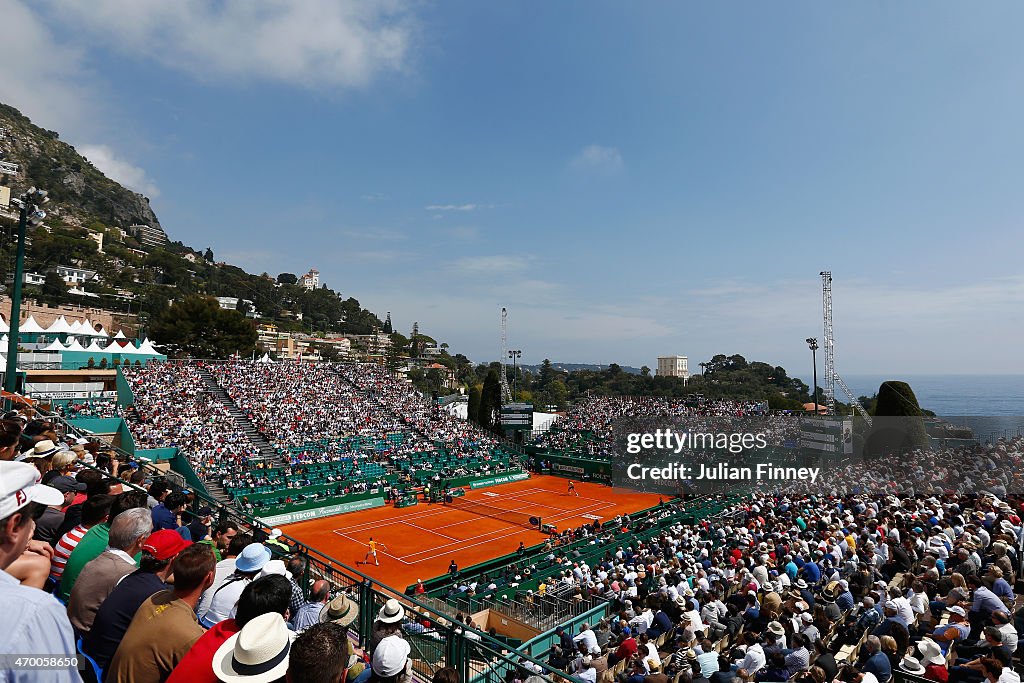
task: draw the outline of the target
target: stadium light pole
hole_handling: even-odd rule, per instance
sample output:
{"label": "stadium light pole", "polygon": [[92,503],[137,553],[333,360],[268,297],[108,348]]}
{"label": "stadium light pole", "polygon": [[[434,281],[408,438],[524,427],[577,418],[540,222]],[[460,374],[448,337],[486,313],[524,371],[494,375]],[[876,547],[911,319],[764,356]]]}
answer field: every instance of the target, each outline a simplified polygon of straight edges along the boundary
{"label": "stadium light pole", "polygon": [[513,401],[517,402],[517,362],[523,352],[520,350],[508,350],[508,357],[513,360]]}
{"label": "stadium light pole", "polygon": [[817,338],[806,338],[808,346],[812,353],[813,381],[812,393],[814,404],[814,413],[816,417],[819,411],[818,407],[817,392],[816,358],[816,351],[819,348]]}
{"label": "stadium light pole", "polygon": [[17,381],[17,361],[19,341],[20,314],[24,273],[25,244],[28,225],[40,225],[47,214],[39,207],[48,202],[47,191],[31,187],[17,200],[20,204],[17,247],[14,277],[11,298],[11,312],[9,324],[6,373],[5,375],[4,390],[11,393],[15,393]]}

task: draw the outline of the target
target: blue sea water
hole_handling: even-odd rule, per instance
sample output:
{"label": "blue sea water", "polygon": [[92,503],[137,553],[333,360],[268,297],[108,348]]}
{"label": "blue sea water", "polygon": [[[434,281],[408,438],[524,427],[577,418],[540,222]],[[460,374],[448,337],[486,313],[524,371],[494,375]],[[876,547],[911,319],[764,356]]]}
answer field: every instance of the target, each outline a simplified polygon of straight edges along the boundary
{"label": "blue sea water", "polygon": [[852,375],[842,377],[855,396],[875,394],[884,380],[899,380],[907,382],[913,390],[921,406],[941,416],[1024,416],[1024,375]]}
{"label": "blue sea water", "polygon": [[[933,411],[939,416],[949,418],[968,417],[962,420],[950,419],[952,423],[970,427],[981,440],[987,441],[1024,434],[1024,375],[855,375],[842,377],[855,396],[870,396],[877,392],[881,382],[888,380],[905,381],[911,386],[922,408]],[[847,401],[843,395],[837,395],[840,400]]]}

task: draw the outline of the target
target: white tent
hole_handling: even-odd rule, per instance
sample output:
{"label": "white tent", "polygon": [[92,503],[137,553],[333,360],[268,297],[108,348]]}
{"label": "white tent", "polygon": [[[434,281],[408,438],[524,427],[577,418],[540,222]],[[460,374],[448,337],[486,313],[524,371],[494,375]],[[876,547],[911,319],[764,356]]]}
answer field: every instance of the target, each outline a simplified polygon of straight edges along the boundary
{"label": "white tent", "polygon": [[96,336],[97,334],[94,326],[90,319],[86,318],[81,324],[81,328],[79,334],[91,336]]}
{"label": "white tent", "polygon": [[3,335],[0,339],[0,343],[8,344],[9,340],[9,335],[7,334],[3,334]]}
{"label": "white tent", "polygon": [[87,350],[78,342],[77,338],[72,340],[72,341],[68,346],[63,349],[69,351],[83,351]]}
{"label": "white tent", "polygon": [[147,337],[138,348],[139,353],[143,354],[154,355],[160,355],[160,352],[155,348],[150,340]]}
{"label": "white tent", "polygon": [[95,325],[92,326],[94,336],[99,337],[105,338],[109,337],[108,333],[101,327],[97,330],[95,329]]}
{"label": "white tent", "polygon": [[114,339],[126,339],[128,338],[124,335],[123,330],[118,330],[118,332],[114,335]]}
{"label": "white tent", "polygon": [[9,326],[5,320],[1,319],[0,320],[0,332],[9,332]]}
{"label": "white tent", "polygon": [[65,346],[56,338],[48,346],[43,349],[45,351],[62,351],[66,350]]}
{"label": "white tent", "polygon": [[145,354],[135,347],[133,343],[127,343],[122,349],[121,347],[120,353],[123,355],[143,355]]}
{"label": "white tent", "polygon": [[82,334],[82,325],[81,321],[75,320],[70,325],[70,334]]}
{"label": "white tent", "polygon": [[46,334],[67,334],[73,331],[65,317],[61,314],[46,330]]}
{"label": "white tent", "polygon": [[35,321],[34,316],[30,315],[19,327],[19,335],[29,333],[40,334],[46,331]]}
{"label": "white tent", "polygon": [[98,341],[94,338],[89,345],[85,350],[92,353],[104,353],[104,348],[100,347]]}
{"label": "white tent", "polygon": [[118,342],[114,340],[111,340],[108,346],[104,350],[110,353],[118,353],[122,351],[122,348]]}

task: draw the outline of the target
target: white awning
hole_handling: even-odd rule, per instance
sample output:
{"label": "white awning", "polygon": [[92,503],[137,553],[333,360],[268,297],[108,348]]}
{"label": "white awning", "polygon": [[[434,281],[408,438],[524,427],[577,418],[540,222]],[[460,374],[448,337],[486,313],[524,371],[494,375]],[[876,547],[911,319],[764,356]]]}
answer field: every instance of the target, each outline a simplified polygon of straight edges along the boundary
{"label": "white awning", "polygon": [[118,332],[114,335],[114,339],[126,339],[128,338],[124,335],[123,330],[118,330]]}
{"label": "white awning", "polygon": [[61,315],[46,329],[46,333],[51,334],[67,334],[73,331],[65,317]]}
{"label": "white awning", "polygon": [[79,342],[76,337],[64,350],[69,351],[85,351],[86,349]]}
{"label": "white awning", "polygon": [[82,325],[81,321],[75,320],[70,325],[70,330],[72,334],[82,334]]}
{"label": "white awning", "polygon": [[44,333],[45,331],[31,315],[19,326],[19,335],[23,333]]}
{"label": "white awning", "polygon": [[55,338],[48,346],[43,349],[45,351],[63,351],[67,349],[59,340]]}

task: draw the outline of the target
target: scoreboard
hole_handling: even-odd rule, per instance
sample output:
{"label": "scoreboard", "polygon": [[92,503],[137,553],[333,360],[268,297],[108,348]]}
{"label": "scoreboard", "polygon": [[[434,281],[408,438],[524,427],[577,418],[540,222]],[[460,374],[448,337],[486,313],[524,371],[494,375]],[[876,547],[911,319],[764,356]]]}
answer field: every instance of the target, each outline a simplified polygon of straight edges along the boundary
{"label": "scoreboard", "polygon": [[532,431],[533,427],[533,404],[520,402],[503,404],[500,411],[500,423],[503,430],[519,430]]}

